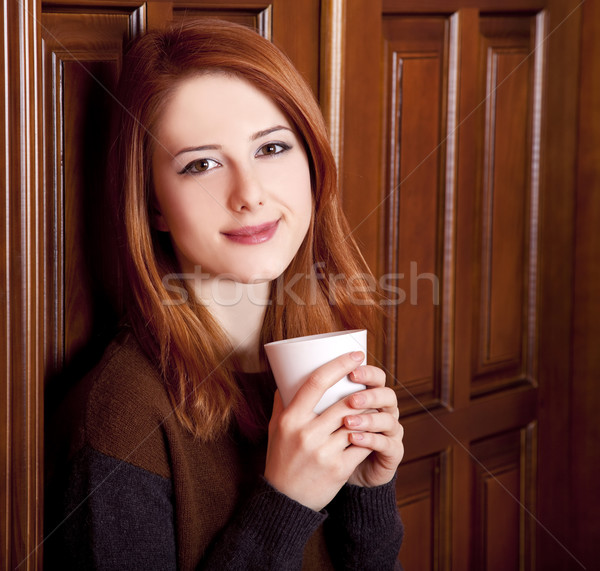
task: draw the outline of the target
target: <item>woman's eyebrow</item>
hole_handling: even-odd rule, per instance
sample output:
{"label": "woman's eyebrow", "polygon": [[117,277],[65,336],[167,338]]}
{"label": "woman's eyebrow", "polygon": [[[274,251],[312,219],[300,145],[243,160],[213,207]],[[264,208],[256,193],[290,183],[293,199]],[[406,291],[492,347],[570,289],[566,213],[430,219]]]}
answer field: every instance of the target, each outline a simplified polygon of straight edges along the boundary
{"label": "woman's eyebrow", "polygon": [[282,130],[286,130],[295,133],[291,128],[281,125],[276,125],[276,126],[263,130],[259,131],[255,133],[251,136],[250,140],[253,141],[277,131]]}
{"label": "woman's eyebrow", "polygon": [[210,144],[208,145],[197,146],[191,147],[187,147],[182,149],[172,156],[175,158],[182,154],[191,152],[207,150],[221,150],[223,146],[214,144]]}

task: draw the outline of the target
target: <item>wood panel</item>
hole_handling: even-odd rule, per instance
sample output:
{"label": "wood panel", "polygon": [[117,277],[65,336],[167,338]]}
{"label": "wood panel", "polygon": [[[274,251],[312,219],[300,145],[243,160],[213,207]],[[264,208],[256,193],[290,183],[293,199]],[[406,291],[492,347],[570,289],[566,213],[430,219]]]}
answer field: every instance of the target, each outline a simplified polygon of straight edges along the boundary
{"label": "wood panel", "polygon": [[480,19],[480,63],[479,79],[481,98],[485,103],[485,120],[482,132],[481,180],[478,217],[481,236],[478,245],[479,267],[478,318],[474,326],[473,394],[480,394],[523,381],[535,382],[532,357],[536,350],[535,339],[537,320],[536,296],[538,251],[540,115],[540,84],[535,72],[543,66],[544,46],[534,51],[536,39],[542,36],[543,19],[527,15],[510,17],[488,15]]}
{"label": "wood panel", "polygon": [[117,103],[113,94],[121,64],[123,48],[134,30],[139,30],[139,8],[123,13],[111,11],[77,14],[72,6],[67,14],[54,11],[43,14],[42,25],[45,97],[46,143],[46,187],[48,191],[48,239],[52,245],[48,266],[51,273],[49,296],[53,301],[52,323],[55,343],[50,371],[56,371],[74,359],[90,342],[94,334],[110,326],[116,318],[120,283],[116,262],[116,245],[113,241],[115,234],[107,224],[110,218],[105,211],[106,165],[109,142],[110,109]]}
{"label": "wood panel", "polygon": [[473,543],[472,568],[492,571],[508,569],[528,569],[534,566],[534,547],[535,501],[533,493],[535,486],[535,424],[521,430],[493,436],[474,443],[471,447],[473,463],[473,528],[476,532]]}
{"label": "wood panel", "polygon": [[405,526],[405,540],[399,556],[405,569],[428,569],[445,567],[443,561],[447,561],[450,533],[448,511],[450,503],[449,485],[448,454],[444,451],[435,455],[403,463],[399,469],[396,489],[398,504]]}
{"label": "wood panel", "polygon": [[386,180],[386,256],[384,289],[390,291],[390,318],[387,323],[388,345],[386,360],[397,388],[403,414],[446,404],[451,390],[451,380],[449,364],[452,325],[448,310],[453,305],[451,289],[445,286],[446,271],[451,272],[453,264],[454,172],[454,140],[452,136],[456,99],[456,82],[451,80],[456,71],[456,20],[443,17],[401,17],[387,16],[383,23],[387,77],[386,134],[387,173]]}

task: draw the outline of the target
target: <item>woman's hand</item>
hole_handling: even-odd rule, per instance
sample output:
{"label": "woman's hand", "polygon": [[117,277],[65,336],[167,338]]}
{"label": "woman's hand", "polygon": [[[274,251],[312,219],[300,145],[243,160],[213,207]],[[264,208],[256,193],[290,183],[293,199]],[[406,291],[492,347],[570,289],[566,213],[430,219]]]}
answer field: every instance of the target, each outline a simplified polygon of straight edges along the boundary
{"label": "woman's hand", "polygon": [[368,389],[352,394],[344,400],[357,413],[344,417],[344,425],[355,432],[349,434],[349,442],[357,447],[362,447],[373,451],[356,469],[348,480],[351,484],[368,487],[373,487],[387,483],[392,479],[403,456],[404,450],[402,441],[404,428],[398,423],[399,413],[396,396],[393,390],[385,386],[385,373],[381,369],[370,366],[362,366],[349,375],[351,380],[367,385]]}
{"label": "woman's hand", "polygon": [[[271,485],[289,497],[316,511],[320,510],[329,503],[361,463],[370,455],[372,450],[370,446],[352,446],[349,438],[350,430],[344,426],[344,418],[356,411],[348,405],[345,399],[331,406],[319,416],[312,411],[326,390],[359,366],[364,357],[363,353],[356,352],[340,356],[316,370],[298,391],[288,406],[284,409],[278,390],[275,395],[274,408],[270,423],[266,463],[264,477]],[[380,402],[382,398],[372,397],[373,402]]]}

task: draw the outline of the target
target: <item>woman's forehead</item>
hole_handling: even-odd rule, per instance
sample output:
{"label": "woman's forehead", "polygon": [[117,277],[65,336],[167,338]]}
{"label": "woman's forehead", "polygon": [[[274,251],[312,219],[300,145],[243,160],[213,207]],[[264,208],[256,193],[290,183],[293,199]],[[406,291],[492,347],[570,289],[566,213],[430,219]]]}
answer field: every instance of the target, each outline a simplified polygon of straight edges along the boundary
{"label": "woman's forehead", "polygon": [[246,80],[230,74],[204,74],[181,81],[171,94],[156,122],[155,134],[161,139],[179,139],[195,135],[200,129],[209,136],[224,136],[229,132],[241,133],[247,131],[249,136],[276,125],[280,125],[294,131],[293,125],[287,116],[272,99]]}

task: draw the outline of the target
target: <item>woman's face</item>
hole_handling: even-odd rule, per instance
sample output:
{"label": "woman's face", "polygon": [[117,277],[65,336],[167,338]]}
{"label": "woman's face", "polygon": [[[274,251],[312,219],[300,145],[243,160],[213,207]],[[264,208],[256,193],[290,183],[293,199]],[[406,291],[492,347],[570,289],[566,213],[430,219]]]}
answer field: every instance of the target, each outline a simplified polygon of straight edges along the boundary
{"label": "woman's face", "polygon": [[308,160],[301,141],[286,117],[270,99],[248,82],[226,74],[208,74],[185,80],[177,89],[159,122],[154,147],[152,167],[157,212],[153,222],[156,229],[169,232],[182,272],[218,276],[245,283],[273,280],[283,272],[297,252],[307,232],[312,213],[312,195]]}

